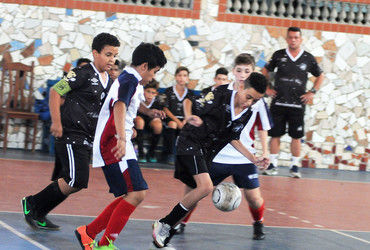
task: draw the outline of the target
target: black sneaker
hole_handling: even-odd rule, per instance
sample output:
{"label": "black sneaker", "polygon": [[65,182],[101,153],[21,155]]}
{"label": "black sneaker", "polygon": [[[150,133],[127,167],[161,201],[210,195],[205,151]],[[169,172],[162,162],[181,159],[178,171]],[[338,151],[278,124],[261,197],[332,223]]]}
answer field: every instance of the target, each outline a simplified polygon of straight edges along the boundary
{"label": "black sneaker", "polygon": [[33,205],[28,202],[27,200],[29,197],[29,196],[27,197],[23,197],[21,201],[23,215],[25,219],[25,220],[29,226],[30,226],[34,229],[38,229],[38,228],[35,221],[34,214],[33,216],[34,212]]}
{"label": "black sneaker", "polygon": [[60,226],[53,223],[48,219],[45,217],[41,218],[39,218],[35,219],[36,224],[37,228],[45,230],[59,230],[60,228]]}
{"label": "black sneaker", "polygon": [[185,223],[181,223],[179,224],[174,228],[175,232],[175,234],[180,234],[184,233],[184,232],[186,225]]}
{"label": "black sneaker", "polygon": [[265,238],[264,229],[263,231],[264,225],[261,221],[256,221],[253,225],[254,231],[253,236],[253,240],[262,240]]}
{"label": "black sneaker", "polygon": [[301,178],[301,172],[300,174],[298,166],[294,165],[290,168],[290,176],[294,178]]}

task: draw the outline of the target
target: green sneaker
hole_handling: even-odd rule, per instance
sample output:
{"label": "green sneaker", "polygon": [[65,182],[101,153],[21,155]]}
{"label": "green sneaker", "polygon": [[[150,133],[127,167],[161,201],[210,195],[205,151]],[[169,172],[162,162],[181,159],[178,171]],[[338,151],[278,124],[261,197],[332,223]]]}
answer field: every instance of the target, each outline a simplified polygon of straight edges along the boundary
{"label": "green sneaker", "polygon": [[107,239],[109,243],[109,244],[107,247],[106,245],[100,246],[97,244],[96,247],[95,245],[93,249],[96,250],[113,250],[118,249],[116,250],[120,249],[118,248],[117,247],[113,245],[113,241],[108,239],[107,237]]}

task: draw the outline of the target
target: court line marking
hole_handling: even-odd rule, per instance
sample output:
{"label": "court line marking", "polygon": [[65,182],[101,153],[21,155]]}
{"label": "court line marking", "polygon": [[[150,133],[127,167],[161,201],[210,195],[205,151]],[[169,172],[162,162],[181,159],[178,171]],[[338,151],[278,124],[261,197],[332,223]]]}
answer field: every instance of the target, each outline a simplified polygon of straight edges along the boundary
{"label": "court line marking", "polygon": [[331,231],[338,234],[351,238],[353,238],[353,239],[361,241],[365,243],[370,244],[370,241],[365,240],[351,235],[335,230],[329,230]]}
{"label": "court line marking", "polygon": [[15,229],[4,222],[0,220],[0,225],[14,234],[23,239],[27,241],[37,247],[43,250],[49,250],[49,248],[37,242],[25,235],[21,233]]}

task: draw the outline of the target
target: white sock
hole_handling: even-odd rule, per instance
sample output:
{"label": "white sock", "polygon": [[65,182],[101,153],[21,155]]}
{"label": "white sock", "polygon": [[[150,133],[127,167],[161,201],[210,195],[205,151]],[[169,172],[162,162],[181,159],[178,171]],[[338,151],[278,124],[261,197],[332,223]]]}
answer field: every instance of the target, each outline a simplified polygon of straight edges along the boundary
{"label": "white sock", "polygon": [[293,165],[298,166],[299,165],[300,157],[296,157],[292,156],[292,167]]}
{"label": "white sock", "polygon": [[278,159],[278,154],[270,154],[270,162],[276,167],[277,167]]}

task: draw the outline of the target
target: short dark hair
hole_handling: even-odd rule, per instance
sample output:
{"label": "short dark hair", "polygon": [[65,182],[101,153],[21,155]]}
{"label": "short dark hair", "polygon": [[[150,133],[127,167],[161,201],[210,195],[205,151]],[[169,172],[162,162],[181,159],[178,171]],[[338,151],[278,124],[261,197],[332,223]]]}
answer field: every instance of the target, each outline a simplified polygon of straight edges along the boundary
{"label": "short dark hair", "polygon": [[79,66],[83,63],[87,63],[88,64],[92,61],[90,59],[86,58],[81,58],[77,60],[76,65],[77,67],[81,67]]}
{"label": "short dark hair", "polygon": [[144,63],[148,63],[148,69],[152,69],[158,66],[162,69],[167,62],[166,56],[165,58],[163,51],[157,46],[153,44],[149,43],[141,43],[140,45],[136,47],[132,55],[132,61],[131,65],[134,66],[138,66]]}
{"label": "short dark hair", "polygon": [[159,82],[157,81],[153,78],[152,81],[150,81],[146,86],[145,84],[144,89],[152,88],[158,90],[159,86]]}
{"label": "short dark hair", "polygon": [[221,67],[217,69],[215,73],[215,77],[216,76],[219,74],[226,75],[227,77],[228,73],[228,70],[226,68],[222,67]]}
{"label": "short dark hair", "polygon": [[120,43],[116,36],[112,35],[108,33],[101,33],[94,37],[92,45],[92,50],[96,50],[99,54],[101,52],[104,47],[108,45],[109,46],[119,47],[120,45]]}
{"label": "short dark hair", "polygon": [[248,53],[241,53],[235,58],[234,63],[234,67],[238,65],[246,64],[247,65],[252,65],[253,70],[255,67],[255,60],[253,56]]}
{"label": "short dark hair", "polygon": [[114,65],[117,65],[118,66],[120,70],[124,70],[123,69],[126,65],[127,64],[123,61],[119,61],[121,60],[116,59]]}
{"label": "short dark hair", "polygon": [[244,87],[247,88],[253,88],[258,92],[262,94],[264,94],[266,91],[267,86],[268,82],[266,78],[263,74],[255,72],[252,72],[248,78],[244,81]]}
{"label": "short dark hair", "polygon": [[175,72],[175,76],[176,75],[182,71],[187,71],[188,74],[190,74],[190,72],[188,68],[183,66],[181,66],[177,68]]}
{"label": "short dark hair", "polygon": [[298,27],[289,27],[287,31],[287,33],[292,32],[300,32],[298,33],[302,34],[301,29]]}

